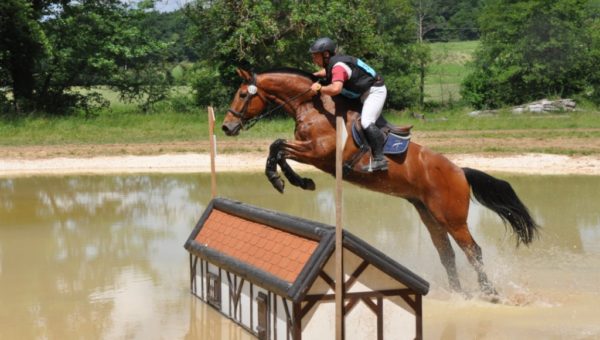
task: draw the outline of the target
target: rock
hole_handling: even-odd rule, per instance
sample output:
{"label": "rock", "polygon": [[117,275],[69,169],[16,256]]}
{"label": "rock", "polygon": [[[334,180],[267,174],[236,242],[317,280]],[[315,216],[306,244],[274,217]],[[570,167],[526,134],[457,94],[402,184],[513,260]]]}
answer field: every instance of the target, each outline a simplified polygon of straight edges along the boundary
{"label": "rock", "polygon": [[571,99],[563,99],[553,100],[543,99],[541,100],[518,106],[512,108],[512,112],[518,114],[525,112],[541,113],[548,112],[571,111],[575,109],[576,105],[575,101]]}

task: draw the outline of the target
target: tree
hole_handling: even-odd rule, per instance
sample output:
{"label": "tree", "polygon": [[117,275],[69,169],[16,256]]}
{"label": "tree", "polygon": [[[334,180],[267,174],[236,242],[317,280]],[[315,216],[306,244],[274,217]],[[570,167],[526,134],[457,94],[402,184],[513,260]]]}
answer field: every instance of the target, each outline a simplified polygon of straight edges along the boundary
{"label": "tree", "polygon": [[590,47],[589,51],[591,60],[590,64],[595,67],[589,68],[589,76],[587,93],[590,99],[597,104],[600,104],[600,68],[596,67],[600,64],[600,0],[594,0],[589,2],[586,8],[586,13],[589,13],[589,17],[587,18],[585,26],[589,27],[590,37],[589,45]]}
{"label": "tree", "polygon": [[14,106],[17,111],[28,106],[34,97],[35,80],[34,75],[38,60],[47,53],[48,45],[47,39],[39,22],[44,12],[44,1],[27,2],[22,0],[7,0],[0,3],[0,59],[0,66],[3,70],[0,82],[0,86],[9,86],[12,90]]}
{"label": "tree", "polygon": [[167,61],[171,63],[176,63],[186,61],[195,61],[199,58],[192,47],[188,42],[188,29],[191,25],[189,18],[182,9],[170,12],[160,12],[151,8],[150,10],[146,10],[139,23],[139,28],[154,40],[170,44],[169,47],[165,52],[167,53]]}
{"label": "tree", "polygon": [[[108,85],[117,88],[125,99],[142,97],[150,101],[162,95],[156,85],[166,83],[167,77],[148,74],[149,64],[158,65],[162,62],[166,45],[152,40],[140,29],[139,23],[144,14],[143,10],[130,9],[120,0],[84,0],[76,1],[10,0],[1,5],[2,53],[0,61],[8,71],[2,82],[12,87],[16,111],[38,111],[62,114],[68,114],[78,107],[88,111],[93,106],[107,103],[97,94],[72,91],[75,86],[90,88],[95,85]],[[167,86],[161,86],[165,92]]]}
{"label": "tree", "polygon": [[418,31],[417,35],[419,40],[432,42],[439,41],[462,40],[474,40],[479,38],[479,31],[477,22],[477,18],[482,5],[485,0],[411,0],[411,3],[417,16],[417,23]]}
{"label": "tree", "polygon": [[[413,58],[410,44],[414,44],[414,30],[406,31],[404,21],[411,12],[406,0],[390,1],[345,1],[341,0],[295,1],[290,0],[270,1],[246,1],[217,0],[213,1],[197,1],[185,9],[195,26],[193,35],[197,53],[202,60],[201,67],[205,69],[196,72],[201,76],[196,83],[198,97],[198,104],[225,104],[229,97],[223,98],[221,93],[233,91],[239,81],[233,69],[239,66],[258,71],[280,66],[288,66],[311,70],[315,68],[307,51],[311,43],[318,37],[329,36],[338,42],[341,52],[360,57],[380,71],[385,76],[389,89],[389,101],[399,105],[407,105],[415,100],[407,97],[415,83],[403,77],[414,70],[407,66]],[[393,4],[398,5],[403,11],[394,10]],[[392,26],[392,22],[401,24],[396,28]],[[206,83],[214,85],[206,90]],[[400,35],[393,36],[392,30]]]}
{"label": "tree", "polygon": [[585,10],[586,0],[535,0],[525,1],[503,0],[492,0],[484,10],[479,20],[482,34],[481,44],[473,64],[473,72],[465,79],[461,93],[464,98],[476,108],[488,107],[492,108],[509,104],[518,104],[548,96],[568,96],[581,92],[589,81],[590,70],[594,69],[591,56],[590,33],[585,24],[587,15]]}

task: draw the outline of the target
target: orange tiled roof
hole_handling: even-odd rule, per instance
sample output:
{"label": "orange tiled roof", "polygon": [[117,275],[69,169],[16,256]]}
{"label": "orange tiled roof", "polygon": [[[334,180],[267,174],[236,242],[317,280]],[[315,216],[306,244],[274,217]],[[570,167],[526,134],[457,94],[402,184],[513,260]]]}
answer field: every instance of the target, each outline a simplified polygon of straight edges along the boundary
{"label": "orange tiled roof", "polygon": [[318,242],[262,224],[247,220],[213,209],[195,239],[197,243],[219,251],[223,253],[262,270],[290,283],[295,281],[304,266],[317,247]]}

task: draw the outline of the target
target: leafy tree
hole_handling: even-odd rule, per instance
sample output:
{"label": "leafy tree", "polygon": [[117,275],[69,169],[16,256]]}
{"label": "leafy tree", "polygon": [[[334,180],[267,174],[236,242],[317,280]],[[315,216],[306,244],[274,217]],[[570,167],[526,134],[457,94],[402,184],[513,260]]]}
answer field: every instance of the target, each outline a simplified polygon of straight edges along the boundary
{"label": "leafy tree", "polygon": [[445,40],[477,40],[480,36],[478,18],[486,0],[461,0],[456,2],[454,6],[450,7],[450,3],[446,2],[448,8],[447,15],[447,24],[445,36]]}
{"label": "leafy tree", "polygon": [[485,0],[411,0],[411,3],[417,15],[418,35],[420,40],[431,41],[470,40],[474,40],[479,38],[479,32],[477,18]]}
{"label": "leafy tree", "polygon": [[587,15],[585,9],[586,0],[530,0],[526,1],[504,0],[492,0],[484,10],[479,20],[482,36],[480,48],[477,52],[473,67],[473,72],[465,79],[461,93],[466,100],[477,108],[488,107],[492,108],[508,104],[517,104],[547,96],[569,96],[580,92],[586,87],[590,72],[593,68],[591,55],[590,32],[585,25]]}
{"label": "leafy tree", "polygon": [[600,65],[600,0],[589,1],[586,11],[589,15],[589,17],[586,21],[585,27],[589,27],[590,36],[589,50],[591,61],[590,63],[592,67],[589,70],[589,82],[587,91],[586,91],[590,99],[597,104],[600,104],[600,68],[597,66]]}
{"label": "leafy tree", "polygon": [[142,31],[154,40],[169,44],[169,48],[165,51],[167,54],[167,61],[171,63],[177,63],[185,61],[196,61],[198,57],[192,46],[188,43],[188,29],[191,25],[189,18],[182,9],[170,12],[159,12],[152,7],[146,10],[140,21],[139,26]]}
{"label": "leafy tree", "polygon": [[30,3],[22,0],[7,0],[0,3],[0,59],[0,78],[0,86],[7,86],[11,88],[14,99],[14,105],[17,110],[22,106],[27,106],[34,96],[35,79],[34,75],[38,59],[46,54],[49,47],[46,36],[39,22],[44,12],[44,4],[42,0]]}
{"label": "leafy tree", "polygon": [[371,64],[383,74],[389,87],[390,101],[396,106],[407,105],[413,101],[411,88],[414,84],[414,77],[408,73],[416,71],[408,66],[413,58],[414,30],[406,29],[411,13],[406,0],[388,1],[345,1],[341,0],[295,1],[290,0],[270,1],[238,1],[226,0],[204,1],[199,0],[185,9],[194,24],[194,44],[199,57],[205,61],[200,67],[196,84],[198,104],[225,104],[230,96],[216,98],[214,94],[232,92],[239,82],[234,70],[237,65],[258,71],[279,66],[290,66],[310,70],[315,69],[307,49],[317,37],[330,36],[339,43],[341,52],[358,56]]}
{"label": "leafy tree", "polygon": [[419,27],[415,20],[414,4],[409,1],[387,0],[379,3],[379,7],[375,8],[379,14],[377,33],[383,41],[383,48],[379,51],[383,57],[382,64],[382,71],[390,94],[387,102],[390,107],[399,109],[422,102],[423,86],[421,81],[417,87],[417,78],[424,81],[424,77],[421,73],[429,59],[429,50],[417,39],[418,35],[415,33]]}
{"label": "leafy tree", "polygon": [[166,45],[151,40],[140,28],[139,23],[144,14],[143,10],[128,9],[120,0],[86,0],[74,1],[10,0],[2,4],[0,15],[2,34],[1,65],[8,70],[2,82],[12,88],[16,111],[38,111],[62,114],[68,114],[76,108],[82,108],[88,112],[92,107],[106,104],[99,94],[92,92],[88,94],[71,90],[76,86],[90,89],[93,85],[108,85],[117,88],[125,99],[144,97],[147,104],[163,94],[157,90],[157,83],[165,91],[166,77],[147,74],[149,64],[160,65]]}

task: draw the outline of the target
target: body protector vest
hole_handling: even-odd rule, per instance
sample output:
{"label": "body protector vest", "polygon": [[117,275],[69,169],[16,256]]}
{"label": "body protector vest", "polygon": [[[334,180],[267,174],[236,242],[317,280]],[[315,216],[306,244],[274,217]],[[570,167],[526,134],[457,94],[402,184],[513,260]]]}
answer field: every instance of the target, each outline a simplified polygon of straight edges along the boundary
{"label": "body protector vest", "polygon": [[343,88],[341,94],[346,97],[354,99],[359,97],[373,86],[383,86],[383,79],[368,65],[361,60],[352,56],[338,55],[333,55],[330,59],[326,69],[327,82],[330,84],[332,80],[332,70],[335,64],[339,62],[343,62],[351,69],[352,73],[350,78],[344,82]]}

